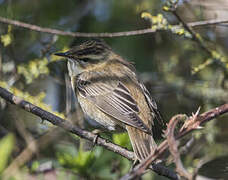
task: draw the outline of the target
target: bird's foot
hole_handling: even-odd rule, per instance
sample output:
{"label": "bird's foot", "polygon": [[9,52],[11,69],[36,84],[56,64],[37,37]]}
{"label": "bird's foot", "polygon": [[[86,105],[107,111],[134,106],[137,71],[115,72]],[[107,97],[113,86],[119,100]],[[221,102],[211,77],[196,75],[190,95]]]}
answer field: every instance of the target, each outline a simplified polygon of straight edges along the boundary
{"label": "bird's foot", "polygon": [[98,140],[99,135],[101,132],[102,131],[98,129],[94,129],[92,132],[94,135],[95,133],[95,136],[93,140],[93,145],[94,147],[97,142],[97,138]]}

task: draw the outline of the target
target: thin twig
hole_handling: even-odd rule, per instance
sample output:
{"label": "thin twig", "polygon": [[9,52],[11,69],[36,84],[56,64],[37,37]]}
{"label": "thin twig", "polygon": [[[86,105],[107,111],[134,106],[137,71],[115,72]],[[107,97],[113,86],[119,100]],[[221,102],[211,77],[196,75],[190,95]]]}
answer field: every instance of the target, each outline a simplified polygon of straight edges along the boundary
{"label": "thin twig", "polygon": [[[213,58],[213,61],[214,61],[220,65],[222,65],[221,66],[223,70],[225,75],[227,75],[228,74],[227,71],[226,63],[224,63],[228,60],[223,59],[221,55],[216,55],[221,57],[216,57],[214,53],[214,51],[209,48],[201,37],[201,36],[194,32],[189,24],[184,21],[179,15],[176,10],[176,8],[175,6],[171,12],[173,13],[173,14],[183,26],[192,36],[192,39],[196,42],[197,42],[200,47],[211,57]],[[211,64],[212,62],[208,61],[204,66]]]}
{"label": "thin twig", "polygon": [[167,141],[169,146],[169,150],[172,155],[174,162],[176,166],[176,170],[180,176],[187,178],[188,180],[192,180],[193,176],[193,175],[188,172],[184,167],[181,160],[180,155],[180,153],[178,149],[179,142],[175,140],[174,134],[175,128],[179,120],[184,119],[182,118],[186,116],[184,115],[175,115],[170,121],[167,127],[166,135],[167,137]]}
{"label": "thin twig", "polygon": [[[69,32],[63,31],[56,29],[42,27],[35,25],[15,20],[9,19],[4,17],[0,17],[0,22],[3,23],[12,25],[40,32],[53,34],[58,35],[76,37],[110,37],[108,38],[113,37],[127,36],[140,35],[145,34],[152,33],[156,32],[156,30],[149,28],[138,30],[129,31],[121,32],[107,33],[109,32],[101,33],[93,33],[73,32]],[[223,23],[228,23],[228,19],[220,19],[216,20],[211,20],[201,21],[189,23],[187,25],[190,27],[195,27],[206,26],[215,25]],[[177,25],[176,25],[177,28],[181,26]]]}
{"label": "thin twig", "polygon": [[[132,161],[134,161],[135,160],[134,153],[126,149],[108,141],[109,140],[100,137],[90,132],[73,125],[68,121],[61,118],[51,113],[44,110],[43,109],[28,102],[19,97],[16,96],[5,89],[1,87],[0,88],[0,97],[11,103],[16,105],[21,108],[31,113],[40,117],[41,119],[46,120],[53,124],[66,130],[67,131],[77,135],[80,137],[91,141],[94,142],[94,139],[96,139],[96,144],[103,147],[128,159]],[[176,175],[173,171],[163,166],[154,164],[151,169],[160,175],[167,177],[171,179],[175,179]]]}
{"label": "thin twig", "polygon": [[[191,123],[188,123],[188,127],[182,128],[182,131],[181,131],[177,134],[176,139],[179,139],[187,134],[188,134],[202,125],[207,122],[223,114],[228,113],[228,103],[210,110],[200,115],[188,119],[188,121]],[[160,158],[164,152],[168,149],[168,144],[167,140],[164,140],[159,146],[156,151],[149,156],[143,161],[139,164],[127,174],[120,179],[122,180],[126,180],[133,179],[136,177],[141,175],[147,168],[152,163],[158,158]]]}
{"label": "thin twig", "polygon": [[179,15],[176,10],[176,9],[172,11],[172,12],[178,20],[181,24],[182,22],[183,27],[192,35],[193,40],[195,40],[200,46],[202,48],[210,55],[212,55],[211,51],[207,48],[205,44],[198,38],[196,34],[190,27],[186,22],[185,24],[185,22]]}
{"label": "thin twig", "polygon": [[192,136],[187,142],[185,145],[180,148],[180,150],[179,150],[181,155],[184,155],[188,153],[190,149],[193,145],[195,141],[195,138]]}

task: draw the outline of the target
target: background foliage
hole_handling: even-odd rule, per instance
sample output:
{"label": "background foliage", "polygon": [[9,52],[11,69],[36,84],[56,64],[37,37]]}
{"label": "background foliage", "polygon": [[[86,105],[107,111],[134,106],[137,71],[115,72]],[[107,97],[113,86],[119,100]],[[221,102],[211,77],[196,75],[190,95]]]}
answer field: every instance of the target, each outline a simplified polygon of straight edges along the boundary
{"label": "background foliage", "polygon": [[[199,27],[195,29],[199,38],[204,42],[211,51],[211,56],[193,40],[191,34],[182,28],[176,28],[171,25],[180,23],[169,10],[169,6],[164,1],[152,0],[135,0],[115,1],[95,0],[91,1],[73,0],[64,1],[58,0],[26,0],[14,1],[0,0],[0,16],[9,18],[41,26],[75,32],[114,32],[150,28],[159,32],[135,36],[108,38],[103,38],[116,52],[128,60],[134,62],[140,76],[157,102],[164,119],[168,121],[174,114],[183,113],[190,115],[200,107],[204,111],[228,101],[228,86],[227,73],[228,65],[226,48],[228,48],[227,28],[225,24]],[[100,147],[91,148],[91,144],[59,129],[36,117],[0,100],[0,173],[5,172],[17,179],[23,177],[29,177],[69,179],[116,179],[126,173],[132,165],[129,161]],[[29,101],[49,111],[55,112],[59,116],[67,118],[79,126],[93,130],[94,128],[84,121],[78,105],[74,105],[69,88],[69,81],[66,68],[66,62],[52,55],[57,51],[63,51],[74,45],[86,40],[86,38],[76,38],[40,33],[0,23],[0,86],[6,88]],[[183,155],[184,163],[190,170],[200,163],[205,163],[199,171],[202,175],[215,178],[228,178],[228,173],[225,169],[225,160],[228,160],[227,126],[225,122],[226,116],[217,121],[209,122],[204,129],[193,133],[193,136],[196,140],[187,154]],[[189,0],[191,1],[179,1],[177,11],[186,22],[192,22],[218,18],[228,18],[226,10],[228,4],[225,0],[215,1],[210,0],[206,1]],[[103,136],[122,146],[131,149],[127,133],[108,134],[103,132]],[[142,179],[166,179],[151,173],[144,175]],[[158,143],[163,139],[156,133]],[[187,137],[184,142],[191,137]]]}

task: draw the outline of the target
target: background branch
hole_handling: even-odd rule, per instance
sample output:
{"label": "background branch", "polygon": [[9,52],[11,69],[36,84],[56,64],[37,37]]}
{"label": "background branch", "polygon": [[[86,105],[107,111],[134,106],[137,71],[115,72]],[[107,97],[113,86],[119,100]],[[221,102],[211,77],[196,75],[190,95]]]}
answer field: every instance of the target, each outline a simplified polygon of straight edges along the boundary
{"label": "background branch", "polygon": [[16,173],[20,171],[20,169],[19,169],[22,165],[26,163],[31,159],[34,154],[34,153],[38,153],[40,149],[44,149],[48,144],[51,141],[57,140],[60,135],[59,130],[61,128],[55,127],[54,127],[45,134],[37,139],[35,139],[31,140],[23,150],[11,163],[4,171],[2,175],[3,175],[3,177],[7,179],[14,175]]}
{"label": "background branch", "polygon": [[211,52],[202,41],[203,40],[200,40],[197,36],[197,35],[191,28],[191,26],[190,26],[186,23],[185,22],[179,15],[176,10],[175,8],[172,12],[177,19],[183,26],[192,36],[193,40],[194,40],[199,44],[201,48],[205,50],[208,54],[212,56]]}
{"label": "background branch", "polygon": [[[213,61],[210,61],[212,60],[207,60],[201,68],[203,69],[206,66],[212,64],[212,62],[214,61],[218,63],[223,69],[225,74],[227,75],[227,66],[226,68],[227,59],[218,53],[209,48],[201,36],[192,30],[192,26],[191,26],[183,20],[183,19],[177,12],[177,4],[173,4],[171,9],[170,9],[173,14],[177,19],[183,26],[191,35],[193,40],[208,54],[211,58],[213,58]],[[196,70],[198,71],[202,69],[200,69]]]}
{"label": "background branch", "polygon": [[[113,37],[128,36],[139,35],[143,34],[152,33],[156,32],[156,30],[149,28],[139,30],[127,31],[123,32],[107,33],[93,33],[73,32],[69,32],[58,30],[59,29],[46,28],[31,24],[22,22],[15,20],[9,19],[4,17],[0,17],[0,22],[3,23],[12,25],[35,31],[46,33],[48,33],[58,35],[76,37]],[[186,24],[190,27],[193,27],[206,26],[219,24],[226,23],[228,22],[228,19],[219,19],[217,20],[211,20],[201,21],[189,23]],[[176,29],[177,28],[182,26],[176,25]]]}

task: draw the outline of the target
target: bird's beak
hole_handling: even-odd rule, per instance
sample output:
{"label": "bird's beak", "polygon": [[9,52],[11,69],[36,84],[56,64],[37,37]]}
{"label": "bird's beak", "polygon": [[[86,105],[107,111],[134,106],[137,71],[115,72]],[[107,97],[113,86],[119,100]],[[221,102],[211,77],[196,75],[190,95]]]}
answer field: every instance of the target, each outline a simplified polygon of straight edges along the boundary
{"label": "bird's beak", "polygon": [[66,53],[55,53],[54,55],[58,56],[67,57],[68,57],[68,54]]}

